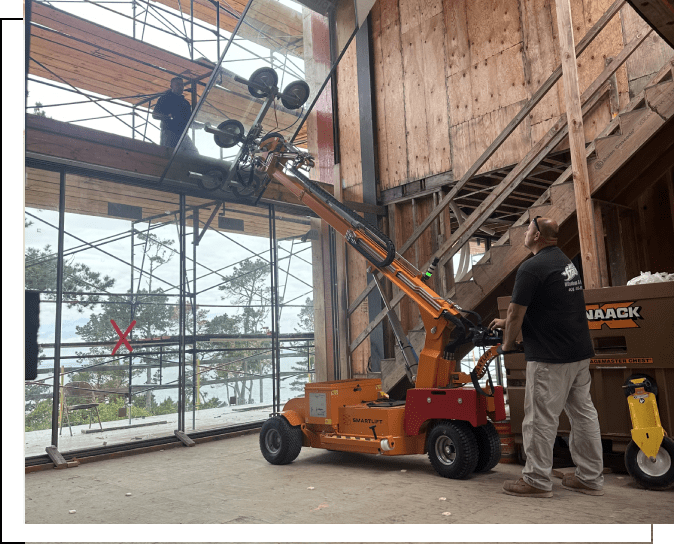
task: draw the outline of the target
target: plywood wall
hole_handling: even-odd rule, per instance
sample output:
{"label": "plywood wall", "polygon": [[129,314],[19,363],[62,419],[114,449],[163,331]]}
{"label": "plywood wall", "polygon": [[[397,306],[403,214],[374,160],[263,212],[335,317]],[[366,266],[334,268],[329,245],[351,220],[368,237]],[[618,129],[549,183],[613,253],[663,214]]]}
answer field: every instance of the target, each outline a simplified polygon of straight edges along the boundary
{"label": "plywood wall", "polygon": [[[466,171],[559,64],[555,0],[379,0],[372,9],[374,74],[379,167],[379,188],[384,190],[435,174],[452,171],[456,180]],[[482,169],[487,171],[515,164],[565,111],[563,86],[560,81]],[[605,67],[606,59],[616,55],[645,23],[626,5],[577,61],[581,91],[587,87]],[[617,81],[622,106],[627,103],[629,94],[660,68],[672,52],[655,34],[626,66],[617,71]],[[571,0],[576,44],[612,4],[612,0]],[[587,116],[586,123],[586,140],[591,141],[611,118],[609,104],[608,99]]]}
{"label": "plywood wall", "polygon": [[[377,0],[371,12],[373,79],[379,192],[447,171],[458,180],[560,64],[555,0]],[[345,200],[362,201],[362,180],[355,39],[338,67],[338,123],[340,138],[340,174]],[[489,171],[516,164],[565,112],[563,85],[560,80],[480,171]],[[581,92],[602,72],[608,59],[618,54],[645,23],[626,5],[577,60]],[[625,105],[673,53],[660,39],[654,35],[616,75],[621,107]],[[396,205],[390,226],[398,248],[431,210],[433,197],[429,195],[411,202]],[[575,42],[579,41],[612,4],[614,0],[571,0]],[[349,249],[347,261],[349,304],[365,289],[367,264],[361,256]],[[592,141],[612,117],[608,97],[585,118],[586,141]],[[437,235],[429,230],[404,256],[414,264],[426,262],[436,247]],[[353,341],[369,324],[367,301],[349,318],[349,341]],[[366,340],[352,355],[351,365],[354,375],[364,375],[369,359],[369,344]],[[405,330],[417,326],[418,310],[403,301],[398,311]]]}
{"label": "plywood wall", "polygon": [[[337,77],[338,117],[340,145],[340,180],[343,199],[362,203],[363,197],[360,140],[360,121],[358,99],[356,51],[356,41],[354,38],[338,66]],[[367,261],[358,253],[347,245],[346,267],[348,272],[347,283],[348,303],[351,304],[367,285],[366,276]],[[366,376],[370,355],[369,342],[365,341],[351,355],[351,369],[354,376]],[[369,324],[368,305],[366,300],[349,319],[349,342],[357,337]]]}

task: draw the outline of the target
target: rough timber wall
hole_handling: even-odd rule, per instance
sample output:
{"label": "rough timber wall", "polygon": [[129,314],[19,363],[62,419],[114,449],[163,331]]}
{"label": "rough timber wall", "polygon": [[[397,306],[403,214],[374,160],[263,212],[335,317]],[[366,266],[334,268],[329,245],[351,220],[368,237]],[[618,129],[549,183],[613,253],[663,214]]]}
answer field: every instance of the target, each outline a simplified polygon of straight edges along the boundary
{"label": "rough timber wall", "polygon": [[[451,170],[455,179],[459,178],[493,140],[560,62],[554,0],[379,0],[372,9],[374,68],[379,146],[379,184],[381,190]],[[537,107],[482,169],[488,171],[516,163],[565,111],[563,87],[561,81]],[[617,54],[644,23],[627,5],[607,26],[578,60],[580,85],[583,91],[604,68],[606,59]],[[646,48],[617,72],[617,84],[622,106],[628,99],[628,94],[660,68],[672,51],[656,36],[652,36]],[[575,41],[579,41],[611,4],[613,0],[572,0]],[[612,116],[607,98],[586,118],[586,140],[591,141]]]}
{"label": "rough timber wall", "polygon": [[[383,191],[440,173],[449,182],[462,176],[560,63],[555,0],[378,0],[371,11],[378,191]],[[345,200],[362,200],[362,182],[355,42],[351,44],[338,69],[338,118],[340,138],[341,181]],[[563,85],[560,80],[480,171],[485,172],[516,164],[565,112]],[[645,24],[627,4],[577,60],[581,92],[601,73],[610,57],[616,56]],[[652,75],[660,69],[673,52],[654,34],[616,74],[615,82],[621,107],[643,88]],[[434,200],[445,193],[437,192],[390,206],[388,226],[394,242],[400,247],[429,212]],[[614,0],[571,0],[575,42],[580,40],[612,4]],[[448,212],[403,255],[413,264],[423,264],[450,233]],[[349,249],[347,261],[349,304],[366,286],[365,259]],[[592,141],[614,114],[608,95],[585,118],[586,141]],[[369,325],[366,301],[349,319],[351,342]],[[366,341],[352,354],[351,369],[357,376],[366,373],[370,347]],[[399,314],[405,330],[417,325],[418,312],[410,302],[401,303]],[[453,278],[448,277],[446,283],[451,286]]]}
{"label": "rough timber wall", "polygon": [[[337,72],[337,84],[338,116],[340,140],[340,166],[339,170],[343,199],[362,202],[363,198],[360,140],[360,122],[357,81],[356,40],[354,39],[340,62]],[[348,304],[352,303],[354,299],[367,286],[366,275],[367,262],[361,255],[347,245],[346,265],[348,273],[347,282]],[[351,355],[351,371],[354,376],[366,374],[370,356],[369,342],[363,342]],[[350,318],[348,323],[350,340],[356,338],[369,323],[367,299]]]}

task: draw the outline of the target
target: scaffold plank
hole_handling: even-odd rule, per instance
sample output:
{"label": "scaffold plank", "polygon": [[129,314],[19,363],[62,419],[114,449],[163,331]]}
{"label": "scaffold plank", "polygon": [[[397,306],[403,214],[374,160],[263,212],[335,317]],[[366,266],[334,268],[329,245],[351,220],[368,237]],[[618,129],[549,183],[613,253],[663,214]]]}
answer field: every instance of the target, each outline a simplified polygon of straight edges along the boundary
{"label": "scaffold plank", "polygon": [[[118,97],[129,104],[135,104],[143,101],[143,97],[165,92],[169,87],[171,78],[178,74],[187,79],[201,79],[197,87],[197,99],[201,98],[212,67],[177,55],[53,8],[39,4],[32,24],[30,74],[38,76],[85,91],[92,92],[113,98]],[[245,86],[230,80],[227,84],[227,90],[210,93],[208,100],[200,112],[198,121],[218,124],[227,118],[235,118],[249,124],[253,122],[259,108],[258,102],[250,97]],[[298,119],[298,112],[286,110],[277,104],[276,111],[269,113],[262,127],[268,131],[291,125]],[[298,136],[299,142],[306,138],[306,127]]]}

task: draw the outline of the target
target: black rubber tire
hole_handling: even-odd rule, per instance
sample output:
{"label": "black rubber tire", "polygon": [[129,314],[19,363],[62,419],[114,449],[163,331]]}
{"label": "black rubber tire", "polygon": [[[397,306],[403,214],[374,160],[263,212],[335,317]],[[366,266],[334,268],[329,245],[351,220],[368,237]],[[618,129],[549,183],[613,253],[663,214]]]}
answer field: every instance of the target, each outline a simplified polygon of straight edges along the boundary
{"label": "black rubber tire", "polygon": [[664,437],[657,458],[656,462],[661,464],[655,467],[657,474],[649,474],[641,467],[650,462],[639,448],[634,441],[630,442],[625,453],[625,464],[628,472],[640,486],[653,490],[664,490],[674,486],[674,440],[668,437]]}
{"label": "black rubber tire", "polygon": [[299,454],[302,447],[302,432],[300,426],[291,426],[286,419],[280,416],[276,416],[267,420],[262,426],[259,439],[261,452],[266,460],[270,463],[276,465],[283,465],[288,464],[295,460]]}
{"label": "black rubber tire", "polygon": [[470,424],[462,421],[449,421],[445,420],[439,422],[429,431],[427,439],[427,448],[429,460],[436,471],[443,477],[454,479],[462,479],[467,477],[474,471],[478,461],[478,447],[477,440]]}
{"label": "black rubber tire", "polygon": [[492,422],[488,421],[487,424],[473,428],[474,433],[476,438],[479,452],[477,464],[475,468],[475,473],[486,472],[494,468],[498,463],[501,457],[501,443],[499,434]]}

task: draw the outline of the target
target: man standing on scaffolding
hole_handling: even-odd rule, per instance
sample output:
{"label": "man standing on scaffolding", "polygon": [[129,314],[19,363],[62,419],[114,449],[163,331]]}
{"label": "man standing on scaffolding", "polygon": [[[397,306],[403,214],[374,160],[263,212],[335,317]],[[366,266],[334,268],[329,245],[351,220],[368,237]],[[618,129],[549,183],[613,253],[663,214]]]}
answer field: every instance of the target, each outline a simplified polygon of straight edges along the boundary
{"label": "man standing on scaffolding", "polygon": [[[161,120],[160,145],[174,148],[177,144],[190,119],[191,113],[191,108],[190,103],[183,97],[184,83],[181,77],[174,77],[171,81],[169,90],[160,96],[151,116],[155,119]],[[181,146],[181,151],[193,154],[200,154],[189,136],[186,134]]]}

